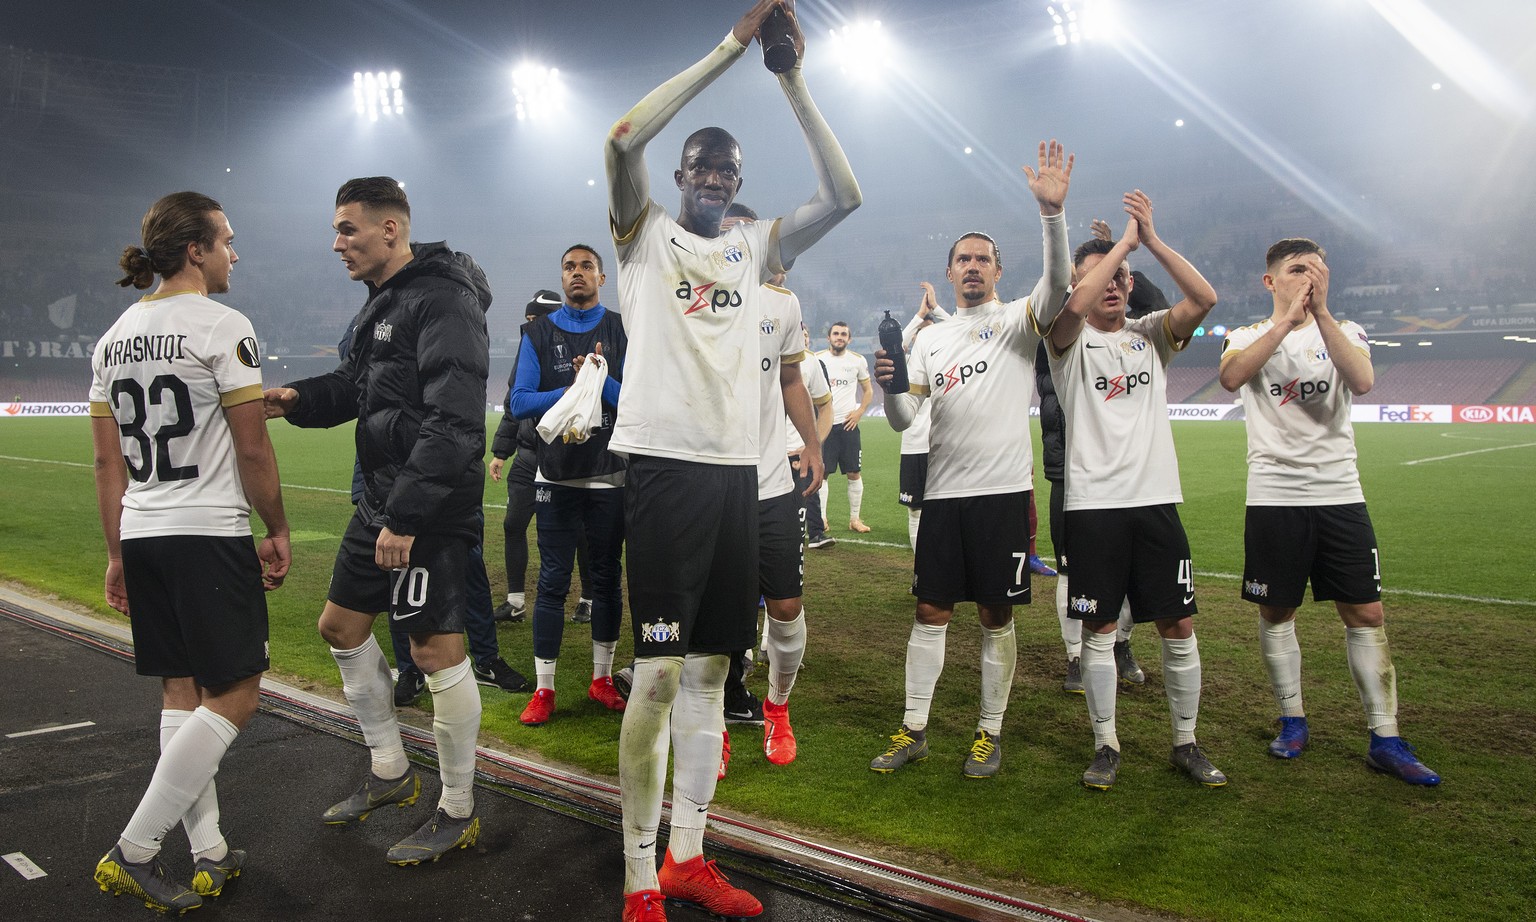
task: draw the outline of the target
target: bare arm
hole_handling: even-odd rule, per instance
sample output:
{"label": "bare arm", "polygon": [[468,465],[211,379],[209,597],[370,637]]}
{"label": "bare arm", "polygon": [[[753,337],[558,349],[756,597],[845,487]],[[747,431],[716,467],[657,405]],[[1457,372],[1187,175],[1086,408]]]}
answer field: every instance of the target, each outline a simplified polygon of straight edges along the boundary
{"label": "bare arm", "polygon": [[1161,240],[1153,227],[1151,200],[1138,188],[1125,197],[1127,211],[1136,219],[1140,241],[1175,282],[1184,297],[1172,307],[1169,319],[1170,330],[1179,342],[1189,339],[1217,302],[1217,295],[1214,289],[1192,264],[1180,254]]}
{"label": "bare arm", "polygon": [[818,431],[818,420],[811,398],[802,378],[798,363],[780,363],[779,382],[787,415],[804,444],[800,457],[798,473],[802,476],[809,476],[812,482],[802,495],[807,496],[819,489],[825,475],[821,449],[822,437]]}
{"label": "bare arm", "polygon": [[1132,218],[1128,221],[1125,233],[1106,255],[1074,284],[1071,295],[1050,328],[1050,347],[1058,356],[1076,341],[1092,307],[1101,301],[1116,272],[1129,254],[1139,243],[1136,220]]}
{"label": "bare arm", "polygon": [[1284,339],[1291,331],[1304,324],[1306,317],[1305,305],[1310,289],[1304,288],[1299,294],[1278,316],[1274,317],[1272,328],[1244,349],[1224,353],[1221,359],[1218,379],[1223,388],[1231,392],[1237,391],[1256,375],[1275,353]]}
{"label": "bare arm", "polygon": [[246,496],[266,527],[266,534],[258,546],[258,555],[263,567],[263,586],[269,590],[279,587],[292,564],[288,522],[285,513],[276,458],[266,427],[262,402],[254,400],[224,409],[234,445],[237,466]]}
{"label": "bare arm", "polygon": [[845,421],[845,429],[851,431],[856,428],[872,401],[873,393],[873,387],[870,379],[866,378],[857,382],[860,389],[860,401],[857,407],[849,415]]}
{"label": "bare arm", "polygon": [[120,536],[121,530],[122,502],[128,483],[126,464],[122,454],[117,423],[113,417],[96,416],[91,419],[94,457],[94,476],[99,511],[107,548],[108,564],[105,576],[105,598],[110,607],[122,613],[128,614],[128,603],[122,567]]}

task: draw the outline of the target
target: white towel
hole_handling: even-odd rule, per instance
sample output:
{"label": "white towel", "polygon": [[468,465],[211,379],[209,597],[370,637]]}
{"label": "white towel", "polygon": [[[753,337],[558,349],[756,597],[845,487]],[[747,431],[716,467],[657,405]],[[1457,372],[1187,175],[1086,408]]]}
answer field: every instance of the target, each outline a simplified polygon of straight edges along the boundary
{"label": "white towel", "polygon": [[584,443],[590,436],[592,427],[602,424],[602,391],[608,375],[605,361],[600,355],[589,354],[565,394],[543,416],[536,429],[545,443],[552,443],[557,436],[565,442]]}

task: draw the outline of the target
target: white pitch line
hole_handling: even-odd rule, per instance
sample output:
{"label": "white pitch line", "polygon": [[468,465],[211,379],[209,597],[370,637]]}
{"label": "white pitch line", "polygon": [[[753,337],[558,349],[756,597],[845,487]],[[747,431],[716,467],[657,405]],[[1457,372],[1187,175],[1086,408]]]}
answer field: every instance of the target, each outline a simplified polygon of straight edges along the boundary
{"label": "white pitch line", "polygon": [[[87,468],[92,468],[94,464],[89,464],[59,460],[0,455],[0,460],[59,465]],[[335,494],[350,495],[350,489],[331,488],[287,483],[280,484],[283,489],[330,493]],[[505,510],[506,505],[487,504],[486,508]]]}
{"label": "white pitch line", "polygon": [[61,465],[87,468],[91,468],[95,465],[86,463],[57,460],[22,457],[5,455],[0,455],[0,460],[4,460]]}
{"label": "white pitch line", "polygon": [[1499,451],[1510,449],[1536,447],[1536,442],[1498,446],[1456,453],[1447,455],[1400,462],[1405,466],[1409,466],[1432,462],[1452,459],[1484,453]]}
{"label": "white pitch line", "polygon": [[5,734],[5,738],[13,739],[83,728],[96,725],[91,720],[70,724]]}

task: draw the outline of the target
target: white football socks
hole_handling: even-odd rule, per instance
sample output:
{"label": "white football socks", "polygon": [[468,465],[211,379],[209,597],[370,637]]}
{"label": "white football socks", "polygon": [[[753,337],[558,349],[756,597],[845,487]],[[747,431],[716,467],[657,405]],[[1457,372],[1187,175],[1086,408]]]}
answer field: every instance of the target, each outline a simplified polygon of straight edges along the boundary
{"label": "white football socks", "polygon": [[173,736],[162,752],[149,785],[118,842],[125,860],[131,863],[143,863],[158,854],[165,835],[185,814],[214,778],[224,754],[239,732],[231,722],[204,706],[199,706]]}
{"label": "white football socks", "polygon": [[341,673],[344,696],[357,717],[364,740],[370,751],[371,769],[375,776],[386,780],[403,776],[410,766],[403,748],[393,702],[393,692],[389,666],[374,637],[370,635],[364,643],[351,650],[330,649]]}
{"label": "white football socks", "polygon": [[909,638],[905,673],[906,701],[903,725],[910,730],[925,730],[929,718],[934,690],[943,668],[946,647],[947,625],[936,626],[914,621]]}
{"label": "white football socks", "polygon": [[689,653],[684,659],[680,680],[680,689],[672,710],[671,733],[674,753],[671,831],[668,847],[674,861],[684,862],[702,854],[704,828],[717,783],[724,731],[724,685],[729,668],[729,655]]}
{"label": "white football socks", "polygon": [[[658,889],[656,858],[658,833],[671,737],[670,726],[674,702],[678,696],[684,660],[680,657],[638,658],[635,663],[632,690],[621,723],[619,769],[625,875],[624,893]],[[722,709],[717,708],[716,716],[723,719]]]}
{"label": "white football socks", "polygon": [[[229,850],[219,827],[220,813],[215,781],[211,781],[181,819],[186,832],[194,859],[206,858],[216,861],[222,860]],[[160,747],[162,754],[176,732],[192,717],[193,711],[174,709],[164,709],[161,713],[160,736]]]}
{"label": "white football socks", "polygon": [[1384,625],[1375,627],[1346,628],[1346,650],[1348,662],[1364,708],[1369,729],[1379,737],[1394,737],[1399,735],[1395,678],[1395,669],[1392,663]]}
{"label": "white football socks", "polygon": [[806,645],[806,621],[803,607],[794,620],[785,622],[769,617],[765,626],[765,637],[769,652],[769,685],[768,700],[777,706],[785,704],[792,689],[804,656]]}
{"label": "white football socks", "polygon": [[557,666],[557,659],[544,659],[535,657],[536,688],[553,690]]}
{"label": "white football socks", "polygon": [[1126,642],[1130,640],[1134,624],[1128,597],[1123,602],[1118,618],[1116,637],[1118,642]]}
{"label": "white football socks", "polygon": [[829,499],[829,486],[831,478],[829,474],[824,480],[818,492],[819,493],[820,507],[823,518],[827,523],[831,522],[830,510],[828,505]]}
{"label": "white football socks", "polygon": [[921,508],[908,508],[908,519],[909,541],[911,548],[915,552],[921,516]]}
{"label": "white football socks", "polygon": [[1114,658],[1115,632],[1099,633],[1085,629],[1082,633],[1082,645],[1081,668],[1086,700],[1092,724],[1095,749],[1108,745],[1118,752],[1120,747],[1117,735],[1116,719],[1117,671]]}
{"label": "white football socks", "polygon": [[982,627],[980,719],[978,727],[995,736],[1001,734],[1002,725],[1015,675],[1017,653],[1015,625],[1011,620],[1006,626],[999,628]]}
{"label": "white football socks", "polygon": [[473,785],[476,762],[476,745],[482,710],[481,697],[472,675],[469,659],[464,659],[457,664],[427,675],[426,684],[433,697],[433,730],[438,752],[439,768],[443,788],[438,805],[453,818],[463,819],[472,815],[474,806]]}
{"label": "white football socks", "polygon": [[611,676],[617,641],[602,641],[594,640],[592,644],[593,652],[593,679]]}
{"label": "white football socks", "polygon": [[1305,713],[1301,689],[1301,654],[1296,634],[1294,619],[1275,624],[1260,617],[1260,648],[1275,698],[1282,717],[1302,717]]}
{"label": "white football socks", "polygon": [[1194,742],[1201,693],[1202,671],[1196,638],[1192,635],[1183,639],[1163,638],[1161,659],[1166,696],[1169,702],[1175,747]]}
{"label": "white football socks", "polygon": [[862,478],[857,480],[849,479],[847,485],[848,496],[850,511],[849,517],[851,521],[861,521],[861,514],[862,498],[864,494],[864,484]]}
{"label": "white football socks", "polygon": [[1082,654],[1082,622],[1069,616],[1068,611],[1068,579],[1065,573],[1058,575],[1056,590],[1055,602],[1062,638],[1068,659],[1080,658]]}

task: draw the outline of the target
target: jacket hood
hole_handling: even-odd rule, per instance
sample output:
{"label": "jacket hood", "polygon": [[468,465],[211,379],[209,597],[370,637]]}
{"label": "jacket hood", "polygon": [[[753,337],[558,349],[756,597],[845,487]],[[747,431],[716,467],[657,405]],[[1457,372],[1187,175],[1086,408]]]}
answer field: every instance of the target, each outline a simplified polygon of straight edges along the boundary
{"label": "jacket hood", "polygon": [[411,246],[413,259],[396,275],[402,282],[415,277],[436,277],[455,283],[471,291],[475,296],[483,313],[487,312],[492,302],[492,294],[484,271],[469,254],[450,250],[444,241],[423,243],[413,242]]}

